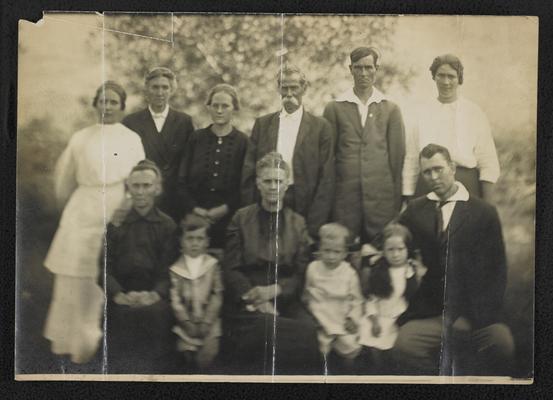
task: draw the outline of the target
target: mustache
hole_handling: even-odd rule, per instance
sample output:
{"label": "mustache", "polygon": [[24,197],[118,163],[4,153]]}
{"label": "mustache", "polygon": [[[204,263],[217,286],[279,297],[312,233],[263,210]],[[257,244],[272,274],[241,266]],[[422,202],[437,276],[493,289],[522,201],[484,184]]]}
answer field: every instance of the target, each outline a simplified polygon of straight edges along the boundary
{"label": "mustache", "polygon": [[285,96],[283,97],[282,98],[282,104],[286,104],[291,103],[298,106],[300,105],[298,99],[292,96]]}

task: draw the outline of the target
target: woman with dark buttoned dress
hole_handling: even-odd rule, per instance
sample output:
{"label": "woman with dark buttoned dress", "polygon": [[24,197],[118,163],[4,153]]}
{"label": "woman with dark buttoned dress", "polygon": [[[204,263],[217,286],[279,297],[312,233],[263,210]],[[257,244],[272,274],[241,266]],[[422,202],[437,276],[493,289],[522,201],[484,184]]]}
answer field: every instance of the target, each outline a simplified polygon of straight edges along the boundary
{"label": "woman with dark buttoned dress", "polygon": [[218,248],[224,248],[225,234],[226,228],[240,203],[240,186],[242,166],[247,146],[248,139],[245,134],[233,127],[232,122],[232,117],[240,108],[236,90],[228,84],[220,84],[211,89],[206,104],[212,119],[213,123],[207,127],[194,132],[189,142],[187,151],[181,163],[179,174],[179,193],[184,204],[185,214],[194,213],[207,219],[211,224],[210,229],[211,247]]}
{"label": "woman with dark buttoned dress", "polygon": [[258,161],[256,168],[256,182],[260,193],[261,201],[236,211],[228,228],[224,260],[225,301],[223,306],[224,326],[224,361],[229,373],[283,375],[288,374],[323,374],[314,321],[301,305],[300,294],[303,288],[305,271],[308,262],[310,242],[303,217],[283,205],[284,196],[288,185],[289,167],[278,153],[271,152]]}

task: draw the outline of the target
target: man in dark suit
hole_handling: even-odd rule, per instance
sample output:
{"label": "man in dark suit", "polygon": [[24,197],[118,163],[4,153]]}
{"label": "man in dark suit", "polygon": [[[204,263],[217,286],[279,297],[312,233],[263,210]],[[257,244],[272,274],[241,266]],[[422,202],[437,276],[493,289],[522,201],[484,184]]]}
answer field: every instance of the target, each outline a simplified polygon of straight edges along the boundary
{"label": "man in dark suit", "polygon": [[256,119],[249,142],[242,173],[241,201],[244,206],[253,203],[260,198],[255,183],[256,162],[266,154],[275,151],[281,154],[284,160],[292,166],[291,183],[288,189],[283,203],[303,216],[306,220],[309,233],[312,237],[316,237],[320,226],[328,221],[333,199],[334,179],[334,153],[331,127],[325,119],[313,115],[303,109],[302,98],[308,85],[305,76],[297,67],[285,65],[277,76],[282,105],[281,111],[265,115]]}
{"label": "man in dark suit", "polygon": [[399,107],[375,87],[380,61],[380,54],[374,47],[358,47],[350,53],[351,63],[349,67],[354,86],[342,93],[325,107],[323,116],[329,121],[335,135],[336,181],[335,201],[332,213],[333,219],[347,227],[353,237],[359,237],[362,243],[372,242],[385,225],[398,216],[401,208],[401,177],[405,152],[404,122]]}
{"label": "man in dark suit", "polygon": [[161,67],[156,67],[149,72],[145,79],[145,97],[148,104],[147,108],[127,116],[122,122],[125,126],[138,133],[142,140],[146,156],[150,160],[156,163],[163,175],[163,193],[158,200],[158,207],[177,221],[181,216],[181,212],[176,191],[178,169],[186,147],[189,137],[194,130],[192,119],[188,114],[177,111],[169,107],[168,103],[177,86],[175,74],[167,68]]}
{"label": "man in dark suit", "polygon": [[420,250],[423,262],[428,269],[406,312],[399,319],[400,331],[394,349],[397,360],[404,372],[420,375],[508,374],[514,350],[513,338],[508,327],[499,322],[506,282],[506,259],[500,221],[496,209],[491,205],[470,195],[465,187],[455,180],[455,167],[447,148],[430,143],[420,153],[421,174],[432,191],[428,195],[411,201],[399,221],[410,229],[415,243]]}

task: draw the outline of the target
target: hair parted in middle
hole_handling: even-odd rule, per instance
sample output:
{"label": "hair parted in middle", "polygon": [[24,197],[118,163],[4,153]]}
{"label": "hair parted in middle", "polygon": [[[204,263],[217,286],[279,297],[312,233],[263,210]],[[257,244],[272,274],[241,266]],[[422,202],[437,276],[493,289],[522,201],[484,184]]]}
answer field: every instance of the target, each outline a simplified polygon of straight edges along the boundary
{"label": "hair parted in middle", "polygon": [[282,155],[279,153],[274,151],[268,153],[259,160],[257,161],[256,166],[256,175],[259,176],[262,170],[268,168],[274,168],[281,169],[285,171],[288,177],[290,177],[290,167],[286,161],[284,161]]}
{"label": "hair parted in middle", "polygon": [[118,83],[112,80],[108,80],[101,85],[96,91],[92,104],[95,109],[100,97],[107,90],[111,90],[118,94],[120,101],[121,106],[120,107],[121,110],[125,110],[127,94],[124,88]]}
{"label": "hair parted in middle", "polygon": [[456,56],[452,54],[445,54],[439,56],[434,59],[429,69],[431,72],[433,80],[435,79],[437,71],[441,66],[447,64],[457,72],[457,76],[459,85],[463,85],[464,75],[464,68],[462,63],[460,59]]}
{"label": "hair parted in middle", "polygon": [[205,104],[208,106],[211,104],[213,97],[216,93],[222,92],[228,94],[232,99],[233,106],[235,111],[240,110],[240,103],[237,92],[236,88],[231,85],[225,83],[221,83],[216,85],[210,90]]}
{"label": "hair parted in middle", "polygon": [[148,159],[145,159],[140,161],[132,168],[130,174],[129,172],[129,176],[133,174],[134,172],[141,171],[149,170],[154,172],[157,180],[160,184],[162,180],[162,175],[161,171],[157,165],[152,161]]}
{"label": "hair parted in middle", "polygon": [[164,77],[169,80],[173,90],[177,88],[177,83],[176,76],[171,69],[164,67],[158,66],[153,68],[146,74],[145,79],[146,86],[150,80],[160,77]]}
{"label": "hair parted in middle", "polygon": [[[370,260],[368,257],[363,260],[363,267],[370,267],[370,274],[368,280],[368,293],[365,295],[374,295],[381,298],[389,298],[393,291],[389,270],[390,266],[386,259],[383,255],[374,265],[370,265]],[[414,255],[412,236],[407,227],[396,222],[391,222],[383,228],[377,240],[380,249],[382,250],[387,240],[392,237],[401,237],[407,249],[408,254],[408,258],[412,258]],[[411,296],[416,288],[411,285],[407,286],[405,295],[408,299]]]}

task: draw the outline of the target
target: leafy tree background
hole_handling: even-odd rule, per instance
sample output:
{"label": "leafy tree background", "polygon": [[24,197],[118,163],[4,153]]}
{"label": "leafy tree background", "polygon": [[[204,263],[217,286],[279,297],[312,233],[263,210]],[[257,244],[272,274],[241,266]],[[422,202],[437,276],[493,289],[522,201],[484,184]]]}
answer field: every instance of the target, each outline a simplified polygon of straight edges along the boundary
{"label": "leafy tree background", "polygon": [[[305,98],[306,106],[317,114],[321,114],[325,104],[348,85],[348,69],[344,68],[351,46],[342,46],[341,43],[370,43],[385,52],[389,52],[397,18],[393,17],[359,18],[352,16],[339,16],[330,18],[306,16],[242,15],[220,17],[216,15],[176,16],[135,16],[115,14],[106,18],[107,28],[138,35],[110,36],[106,39],[105,56],[109,60],[115,75],[120,76],[126,88],[133,94],[139,95],[143,87],[143,77],[150,68],[159,65],[167,66],[177,73],[179,89],[173,98],[173,104],[176,108],[189,110],[200,127],[209,122],[203,103],[210,88],[218,83],[224,82],[237,86],[243,106],[235,121],[237,126],[246,131],[250,130],[254,118],[278,108],[278,98],[276,94],[276,75],[282,62],[294,63],[308,75],[311,86]],[[377,85],[385,90],[396,80],[406,87],[413,72],[408,69],[388,62],[381,67]]]}
{"label": "leafy tree background", "polygon": [[[310,86],[304,100],[307,109],[320,115],[325,104],[352,84],[347,66],[349,53],[355,46],[369,44],[379,48],[382,55],[377,86],[400,104],[407,126],[418,99],[435,95],[435,87],[428,71],[433,56],[447,52],[458,53],[465,64],[465,82],[462,88],[467,97],[481,105],[490,119],[502,168],[494,199],[501,217],[508,255],[509,275],[504,317],[513,330],[517,345],[517,376],[532,376],[533,320],[536,100],[537,26],[531,19],[449,17],[224,15],[114,14],[50,14],[38,25],[23,23],[20,28],[19,80],[18,85],[18,239],[18,300],[17,369],[21,372],[61,372],[60,366],[51,355],[41,333],[51,294],[52,276],[41,266],[60,217],[53,198],[53,168],[71,134],[97,120],[90,102],[98,85],[107,78],[122,82],[128,93],[127,113],[143,107],[142,92],[144,75],[151,67],[159,65],[170,67],[177,73],[179,86],[171,102],[173,106],[192,115],[198,128],[210,123],[204,105],[207,92],[215,83],[226,82],[238,87],[243,109],[235,117],[235,125],[248,133],[256,117],[279,109],[275,76],[282,61],[294,63],[306,73]],[[100,370],[99,364],[86,373]]]}

